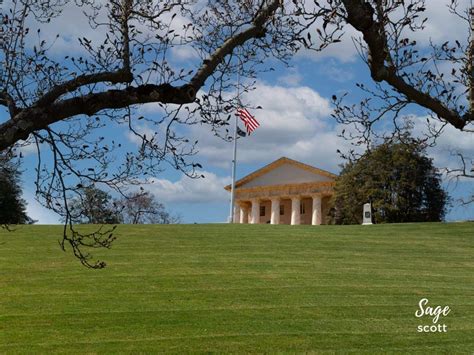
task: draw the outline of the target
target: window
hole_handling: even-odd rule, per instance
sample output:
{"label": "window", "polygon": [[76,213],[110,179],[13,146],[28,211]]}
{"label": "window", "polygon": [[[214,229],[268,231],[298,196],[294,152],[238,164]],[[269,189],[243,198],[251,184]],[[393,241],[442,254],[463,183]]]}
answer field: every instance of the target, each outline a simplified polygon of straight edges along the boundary
{"label": "window", "polygon": [[266,212],[265,214],[266,210],[265,212],[265,206],[260,206],[260,214],[261,218],[263,216],[265,216]]}
{"label": "window", "polygon": [[285,211],[284,213],[284,205],[281,204],[280,207],[280,216],[284,215]]}
{"label": "window", "polygon": [[305,205],[302,201],[300,204],[300,214],[305,214]]}

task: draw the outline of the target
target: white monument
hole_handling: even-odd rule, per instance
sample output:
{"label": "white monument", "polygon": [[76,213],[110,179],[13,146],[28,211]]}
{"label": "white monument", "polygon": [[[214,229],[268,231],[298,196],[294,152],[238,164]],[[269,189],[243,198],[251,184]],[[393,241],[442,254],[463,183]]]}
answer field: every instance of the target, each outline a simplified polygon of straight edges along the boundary
{"label": "white monument", "polygon": [[[334,193],[336,175],[320,169],[288,158],[282,157],[235,182],[235,194],[234,223],[272,224],[311,225],[320,225],[326,222],[326,215],[330,208],[329,204],[330,198]],[[231,184],[224,188],[231,192]]]}
{"label": "white monument", "polygon": [[372,225],[372,214],[371,205],[370,203],[366,203],[363,207],[363,221],[362,225]]}

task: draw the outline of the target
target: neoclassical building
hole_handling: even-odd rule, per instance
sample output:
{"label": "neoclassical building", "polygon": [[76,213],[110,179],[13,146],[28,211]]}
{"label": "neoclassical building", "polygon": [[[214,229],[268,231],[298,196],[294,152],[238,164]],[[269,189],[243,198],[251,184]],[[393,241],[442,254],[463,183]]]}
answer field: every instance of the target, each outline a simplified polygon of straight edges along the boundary
{"label": "neoclassical building", "polygon": [[[235,198],[236,204],[234,220],[238,223],[253,223],[290,224],[294,225],[305,224],[319,225],[326,223],[329,206],[329,201],[332,196],[336,175],[309,165],[284,157],[283,157],[236,181]],[[225,189],[231,192],[231,186],[227,185]]]}

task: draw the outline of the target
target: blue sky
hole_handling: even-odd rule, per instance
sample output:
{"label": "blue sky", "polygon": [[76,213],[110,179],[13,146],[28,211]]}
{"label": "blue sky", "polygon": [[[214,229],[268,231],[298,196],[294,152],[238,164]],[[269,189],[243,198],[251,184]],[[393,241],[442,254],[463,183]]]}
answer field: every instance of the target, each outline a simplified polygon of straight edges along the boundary
{"label": "blue sky", "polygon": [[[252,111],[261,125],[251,136],[239,140],[237,174],[239,178],[283,156],[295,159],[338,174],[341,162],[336,150],[346,151],[351,145],[337,136],[342,128],[330,116],[332,110],[331,95],[348,92],[348,102],[356,102],[360,95],[354,83],[359,82],[371,85],[366,66],[359,58],[351,38],[358,35],[352,30],[348,29],[343,41],[330,47],[322,53],[304,52],[297,54],[289,68],[271,60],[268,64],[274,67],[275,71],[260,74],[255,90],[244,97],[245,101],[263,109]],[[206,178],[193,180],[170,168],[154,178],[154,183],[144,187],[152,192],[173,212],[179,214],[185,223],[223,222],[227,219],[229,208],[229,194],[222,188],[230,182],[232,150],[232,143],[216,138],[207,126],[195,125],[184,130],[192,140],[199,139],[198,152],[194,159],[203,166],[202,173]],[[466,35],[466,26],[446,11],[446,1],[439,0],[428,3],[430,21],[424,32],[416,34],[416,38],[422,46],[427,46],[430,39],[438,43],[457,39],[464,42]],[[75,37],[84,35],[94,38],[94,34],[76,12],[66,11],[63,17],[56,20],[51,27],[43,30],[45,36],[54,36],[60,27],[61,36],[53,52],[59,56],[76,51]],[[474,134],[459,132],[449,126],[438,142],[437,146],[428,152],[438,167],[457,166],[450,154],[450,150],[457,149],[474,158]],[[58,217],[34,200],[34,168],[37,161],[33,149],[27,147],[22,150],[25,156],[23,167],[24,196],[28,202],[29,215],[41,223],[59,223]],[[453,205],[447,216],[448,220],[474,219],[474,206],[462,207],[456,200],[474,191],[474,181],[467,180],[456,183],[445,180],[445,185],[453,198]],[[106,138],[122,142],[126,149],[136,149],[137,143],[124,127],[107,127]],[[176,66],[193,67],[193,56],[186,52],[177,51],[172,55]],[[138,114],[151,118],[159,118],[162,112],[157,104],[148,104],[138,109]],[[410,113],[416,122],[423,122],[427,112],[420,108],[412,107]],[[137,127],[144,132],[152,128],[144,124]],[[416,126],[415,131],[420,133],[423,129],[421,124]],[[445,32],[447,22],[450,30]]]}

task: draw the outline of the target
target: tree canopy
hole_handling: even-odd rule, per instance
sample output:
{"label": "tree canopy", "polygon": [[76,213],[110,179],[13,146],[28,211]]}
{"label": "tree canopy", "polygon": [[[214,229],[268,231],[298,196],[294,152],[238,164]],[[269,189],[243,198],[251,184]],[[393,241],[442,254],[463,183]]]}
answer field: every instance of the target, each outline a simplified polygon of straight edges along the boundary
{"label": "tree canopy", "polygon": [[79,194],[80,198],[77,198],[70,202],[69,207],[72,221],[76,223],[87,224],[116,224],[120,223],[120,217],[117,209],[112,200],[112,197],[106,192],[92,185],[81,189],[84,190]]}
{"label": "tree canopy", "polygon": [[26,209],[26,201],[21,197],[22,193],[20,185],[20,172],[17,164],[14,163],[10,160],[3,156],[0,156],[0,225],[19,224],[23,224],[32,222],[30,218],[27,216]]}
{"label": "tree canopy", "polygon": [[115,202],[116,205],[120,212],[121,223],[130,224],[175,224],[180,222],[180,218],[178,216],[174,216],[168,212],[163,204],[157,201],[156,197],[151,193],[142,189],[141,191],[131,192]]}
{"label": "tree canopy", "polygon": [[172,215],[168,212],[163,204],[158,202],[152,194],[142,188],[140,191],[130,192],[118,198],[114,198],[107,192],[93,185],[87,187],[83,187],[79,197],[69,202],[70,213],[72,222],[84,224],[162,224],[179,223],[179,218]]}
{"label": "tree canopy", "polygon": [[405,137],[404,141],[387,141],[368,151],[355,161],[350,161],[344,166],[340,175],[336,181],[334,201],[336,212],[336,224],[352,224],[361,223],[362,217],[363,204],[370,202],[372,206],[375,223],[426,222],[442,221],[445,215],[448,197],[441,185],[441,176],[430,158],[426,156],[424,146],[415,140],[410,141]]}

